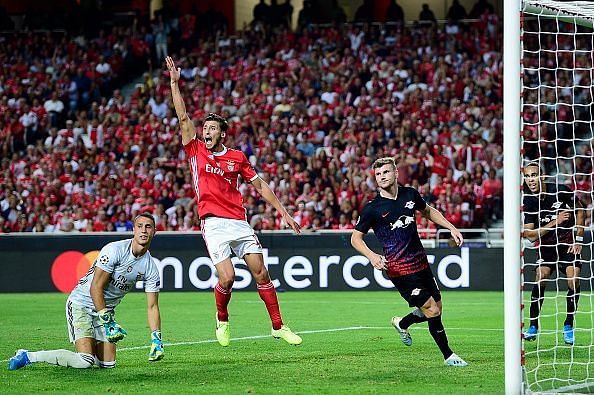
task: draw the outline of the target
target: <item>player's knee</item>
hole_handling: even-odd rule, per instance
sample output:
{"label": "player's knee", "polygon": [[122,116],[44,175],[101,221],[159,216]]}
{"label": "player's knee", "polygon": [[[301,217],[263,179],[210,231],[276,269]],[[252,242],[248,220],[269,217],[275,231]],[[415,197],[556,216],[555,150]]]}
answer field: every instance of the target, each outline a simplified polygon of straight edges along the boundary
{"label": "player's knee", "polygon": [[422,309],[425,316],[425,317],[430,318],[436,317],[440,315],[441,313],[440,308],[435,304],[434,304],[427,307],[425,307]]}
{"label": "player's knee", "polygon": [[235,277],[234,275],[230,275],[230,276],[221,277],[219,278],[219,282],[223,288],[227,290],[231,289],[234,283]]}
{"label": "player's knee", "polygon": [[262,267],[255,270],[252,273],[257,284],[264,284],[270,282],[270,278],[268,272],[264,266],[263,264]]}

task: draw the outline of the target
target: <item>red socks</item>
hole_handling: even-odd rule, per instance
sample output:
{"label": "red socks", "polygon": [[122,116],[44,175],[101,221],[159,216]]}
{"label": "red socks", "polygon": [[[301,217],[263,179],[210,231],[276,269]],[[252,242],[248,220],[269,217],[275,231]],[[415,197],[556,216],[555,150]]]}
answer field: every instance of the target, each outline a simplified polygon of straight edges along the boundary
{"label": "red socks", "polygon": [[215,298],[218,316],[218,320],[224,322],[228,322],[228,312],[227,307],[231,298],[231,289],[227,290],[222,287],[220,283],[218,283],[214,289]]}
{"label": "red socks", "polygon": [[[271,320],[273,329],[277,330],[281,328],[283,324],[277,297],[276,291],[271,281],[265,284],[257,284],[257,288],[260,298],[264,301]],[[227,290],[222,287],[220,283],[218,283],[214,289],[218,320],[224,322],[228,322],[229,319],[227,307],[231,298],[231,290]]]}
{"label": "red socks", "polygon": [[[277,330],[281,328],[283,324],[277,297],[276,291],[272,282],[269,282],[265,284],[257,284],[257,289],[260,297],[264,302],[268,311],[272,324],[273,329]],[[218,300],[217,305],[218,307]]]}

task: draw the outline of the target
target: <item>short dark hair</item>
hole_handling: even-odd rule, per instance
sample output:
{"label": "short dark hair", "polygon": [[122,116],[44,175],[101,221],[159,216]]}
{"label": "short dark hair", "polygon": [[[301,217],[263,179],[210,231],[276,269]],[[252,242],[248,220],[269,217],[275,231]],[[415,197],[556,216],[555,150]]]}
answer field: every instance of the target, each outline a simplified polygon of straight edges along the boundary
{"label": "short dark hair", "polygon": [[226,132],[229,126],[227,120],[223,117],[215,113],[210,113],[205,117],[204,122],[209,121],[215,121],[219,123],[219,125],[221,132]]}
{"label": "short dark hair", "polygon": [[156,224],[155,220],[152,214],[148,213],[143,213],[139,214],[135,217],[133,222],[136,223],[137,219],[138,219],[141,217],[143,217],[151,220],[153,224],[153,228],[154,226],[155,228]]}
{"label": "short dark hair", "polygon": [[544,175],[545,174],[543,166],[541,166],[540,162],[537,160],[531,160],[533,161],[529,161],[524,165],[524,169],[528,168],[529,167],[537,167],[539,170],[540,175]]}

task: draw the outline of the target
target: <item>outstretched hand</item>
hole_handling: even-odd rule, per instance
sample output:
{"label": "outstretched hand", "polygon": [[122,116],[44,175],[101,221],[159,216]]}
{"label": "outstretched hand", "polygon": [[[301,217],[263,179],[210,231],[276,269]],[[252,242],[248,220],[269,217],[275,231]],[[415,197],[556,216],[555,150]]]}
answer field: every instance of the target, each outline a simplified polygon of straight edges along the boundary
{"label": "outstretched hand", "polygon": [[301,233],[301,229],[299,224],[287,213],[283,215],[283,220],[296,234],[300,234]]}
{"label": "outstretched hand", "polygon": [[181,73],[181,68],[177,68],[173,59],[169,56],[167,56],[165,60],[166,60],[166,64],[170,75],[171,83],[175,83],[179,81]]}
{"label": "outstretched hand", "polygon": [[461,233],[458,229],[455,229],[451,231],[451,234],[454,241],[458,247],[462,246],[463,242],[464,242],[463,237]]}

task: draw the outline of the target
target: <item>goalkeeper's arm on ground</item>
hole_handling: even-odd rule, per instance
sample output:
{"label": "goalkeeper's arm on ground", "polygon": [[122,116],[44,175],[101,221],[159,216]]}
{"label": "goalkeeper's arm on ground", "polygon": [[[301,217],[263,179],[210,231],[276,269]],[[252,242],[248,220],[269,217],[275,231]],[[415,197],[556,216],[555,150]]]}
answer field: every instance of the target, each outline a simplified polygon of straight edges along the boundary
{"label": "goalkeeper's arm on ground", "polygon": [[158,302],[158,292],[146,292],[147,304],[147,314],[149,326],[151,330],[151,348],[149,356],[149,362],[157,361],[163,358],[164,354],[164,350],[161,335],[161,327],[160,312]]}

